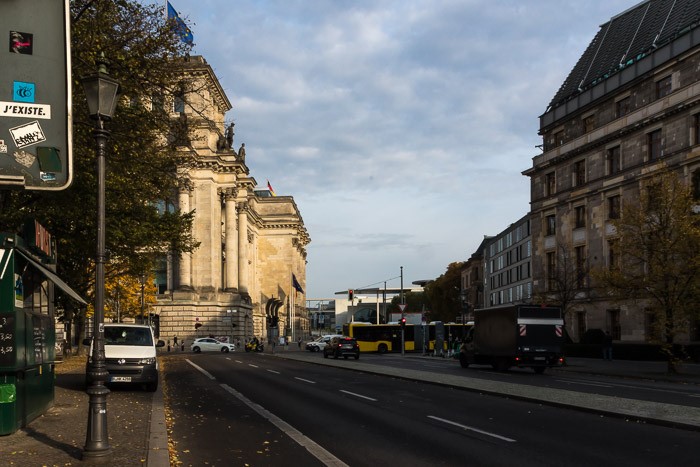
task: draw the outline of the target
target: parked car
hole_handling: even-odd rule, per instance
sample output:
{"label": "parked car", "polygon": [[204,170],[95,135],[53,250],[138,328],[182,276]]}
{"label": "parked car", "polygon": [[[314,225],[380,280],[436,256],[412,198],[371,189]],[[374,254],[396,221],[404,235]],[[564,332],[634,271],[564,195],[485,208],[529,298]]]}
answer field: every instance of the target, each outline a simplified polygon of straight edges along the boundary
{"label": "parked car", "polygon": [[336,359],[342,356],[346,359],[350,356],[353,356],[356,360],[359,359],[360,353],[359,346],[356,339],[351,337],[342,336],[338,337],[333,337],[323,350],[324,354],[324,358],[328,358],[329,355]]}
{"label": "parked car", "polygon": [[[165,346],[165,341],[155,339],[152,328],[146,325],[115,323],[105,323],[104,328],[104,338],[105,366],[108,373],[107,384],[144,384],[147,390],[152,392],[157,389],[159,378],[159,367],[155,348]],[[86,367],[86,384],[90,385],[92,381],[90,371],[93,347],[93,338],[86,338],[82,344],[90,346]]]}
{"label": "parked car", "polygon": [[333,337],[343,337],[340,335],[324,335],[319,337],[313,341],[307,342],[306,347],[305,345],[306,350],[314,352],[318,352],[323,350]]}
{"label": "parked car", "polygon": [[191,345],[191,350],[196,353],[212,351],[227,353],[230,351],[235,351],[235,345],[231,343],[227,343],[219,341],[213,338],[197,338]]}

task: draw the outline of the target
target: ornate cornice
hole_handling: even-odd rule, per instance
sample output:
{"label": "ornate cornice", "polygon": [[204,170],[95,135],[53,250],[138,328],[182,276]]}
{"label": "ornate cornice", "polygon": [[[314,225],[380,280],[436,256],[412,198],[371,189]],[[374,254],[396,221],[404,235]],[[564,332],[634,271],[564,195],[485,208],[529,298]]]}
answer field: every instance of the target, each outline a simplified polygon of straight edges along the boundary
{"label": "ornate cornice", "polygon": [[217,189],[217,193],[224,198],[227,202],[231,200],[235,200],[238,194],[238,188],[236,187],[220,187]]}

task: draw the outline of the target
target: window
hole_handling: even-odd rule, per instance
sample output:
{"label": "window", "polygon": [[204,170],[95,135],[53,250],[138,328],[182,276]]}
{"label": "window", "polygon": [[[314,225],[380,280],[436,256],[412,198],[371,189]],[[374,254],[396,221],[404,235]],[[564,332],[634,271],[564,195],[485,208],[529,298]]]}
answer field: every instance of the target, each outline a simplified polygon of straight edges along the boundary
{"label": "window", "polygon": [[648,155],[648,160],[651,161],[659,159],[662,155],[662,144],[661,129],[659,129],[647,134],[647,143],[648,147],[647,151]]}
{"label": "window", "polygon": [[563,144],[564,133],[562,129],[561,131],[554,133],[553,138],[553,147],[557,147]]}
{"label": "window", "polygon": [[656,82],[656,98],[658,99],[663,97],[671,93],[672,89],[672,82],[671,75],[670,75]]}
{"label": "window", "polygon": [[556,192],[556,183],[555,172],[550,172],[545,175],[545,196],[553,196]]}
{"label": "window", "polygon": [[575,213],[575,228],[584,228],[586,225],[586,209],[584,205],[580,206],[576,206],[574,209]]}
{"label": "window", "polygon": [[610,332],[612,336],[613,340],[621,340],[621,334],[620,309],[607,309],[608,321],[607,319]]}
{"label": "window", "polygon": [[547,236],[555,235],[556,233],[556,219],[555,215],[548,215],[545,219],[545,231]]}
{"label": "window", "polygon": [[618,243],[618,239],[608,241],[608,266],[611,270],[619,268],[619,262]]}
{"label": "window", "polygon": [[585,246],[578,246],[575,248],[576,274],[576,285],[578,289],[583,288],[585,284],[586,268],[586,263]]}
{"label": "window", "polygon": [[693,171],[692,178],[692,192],[694,200],[699,201],[700,201],[700,169]]}
{"label": "window", "polygon": [[629,96],[627,97],[622,99],[616,102],[616,117],[619,118],[629,113],[631,100]]}
{"label": "window", "polygon": [[173,107],[173,111],[176,113],[184,113],[185,111],[185,104],[184,93],[180,92],[176,94],[175,94],[174,98]]}
{"label": "window", "polygon": [[548,279],[548,290],[556,290],[556,284],[555,280],[556,276],[556,258],[554,252],[547,252],[546,255],[547,277]]}
{"label": "window", "polygon": [[620,195],[615,195],[617,196],[612,196],[608,198],[608,219],[619,219],[620,215]]}
{"label": "window", "polygon": [[581,186],[585,184],[586,178],[586,171],[585,160],[581,160],[574,163],[573,170],[574,186]]}
{"label": "window", "polygon": [[620,172],[621,166],[621,157],[620,146],[616,146],[607,150],[607,169],[608,175],[612,175]]}
{"label": "window", "polygon": [[588,133],[592,131],[593,131],[595,122],[595,116],[594,115],[590,115],[586,117],[583,120],[584,133]]}

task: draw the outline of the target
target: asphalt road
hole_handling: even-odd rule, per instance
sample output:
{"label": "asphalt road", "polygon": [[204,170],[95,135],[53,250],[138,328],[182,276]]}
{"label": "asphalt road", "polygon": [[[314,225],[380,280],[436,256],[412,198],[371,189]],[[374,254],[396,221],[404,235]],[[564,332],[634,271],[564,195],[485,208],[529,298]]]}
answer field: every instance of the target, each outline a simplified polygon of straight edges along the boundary
{"label": "asphalt road", "polygon": [[[181,355],[165,358],[166,406],[173,425],[170,436],[178,460],[185,465],[279,465],[292,462],[296,465],[412,465],[691,465],[696,462],[697,432],[676,429],[473,392],[436,385],[275,358],[267,354],[233,354]],[[351,368],[355,360],[341,362]]]}
{"label": "asphalt road", "polygon": [[[375,354],[363,354],[363,363],[378,365],[389,365],[393,367],[470,377],[493,381],[502,381],[512,383],[559,389],[633,399],[675,404],[693,407],[700,407],[700,392],[697,385],[681,384],[672,382],[638,379],[632,380],[627,378],[601,375],[583,375],[549,368],[543,375],[537,375],[530,369],[513,368],[506,372],[497,371],[487,366],[471,366],[466,369],[462,368],[457,360],[449,358],[426,358],[402,357],[398,354],[381,355]],[[310,354],[308,358],[315,358],[317,354]]]}

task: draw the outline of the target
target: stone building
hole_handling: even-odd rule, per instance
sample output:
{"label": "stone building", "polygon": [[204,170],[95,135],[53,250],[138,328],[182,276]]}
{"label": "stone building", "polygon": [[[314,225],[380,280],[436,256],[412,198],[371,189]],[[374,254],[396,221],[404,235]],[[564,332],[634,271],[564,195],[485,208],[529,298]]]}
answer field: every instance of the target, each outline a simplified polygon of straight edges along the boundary
{"label": "stone building", "polygon": [[[531,199],[534,294],[547,293],[562,250],[566,251],[576,268],[584,269],[609,265],[614,256],[615,234],[610,221],[619,215],[624,202],[639,199],[642,181],[651,177],[665,164],[698,188],[700,178],[700,7],[699,0],[653,1],[646,0],[612,18],[603,24],[540,118],[540,133],[543,139],[543,153],[533,158],[533,166],[523,173],[531,178]],[[589,328],[610,330],[615,340],[642,342],[650,337],[650,318],[641,303],[617,303],[591,291],[589,277],[580,288],[567,323],[570,335],[577,339]],[[689,338],[696,341],[699,337],[689,330]]]}
{"label": "stone building", "polygon": [[[178,208],[186,212],[194,211],[193,235],[200,245],[193,253],[163,259],[157,273],[159,292],[154,311],[159,317],[160,339],[191,343],[195,337],[214,336],[243,341],[254,336],[266,340],[275,336],[307,334],[309,326],[305,307],[306,249],[310,239],[297,206],[291,196],[276,196],[268,190],[256,190],[256,181],[249,173],[244,144],[234,149],[234,124],[225,125],[225,115],[232,107],[209,64],[200,56],[193,56],[183,63],[182,89],[172,103],[173,119],[187,127],[187,135],[176,138],[177,149],[184,158],[177,175],[179,179]],[[275,330],[270,326],[275,320],[278,325]]]}

